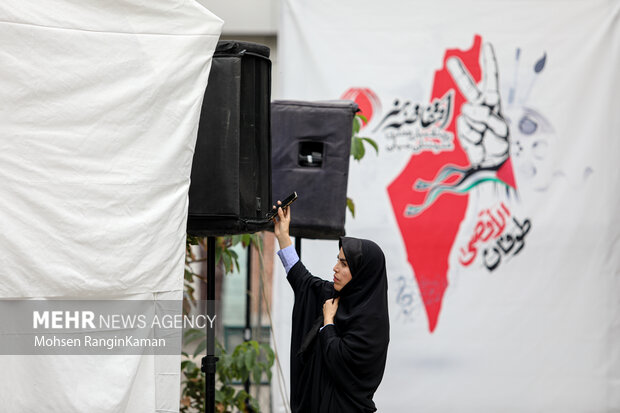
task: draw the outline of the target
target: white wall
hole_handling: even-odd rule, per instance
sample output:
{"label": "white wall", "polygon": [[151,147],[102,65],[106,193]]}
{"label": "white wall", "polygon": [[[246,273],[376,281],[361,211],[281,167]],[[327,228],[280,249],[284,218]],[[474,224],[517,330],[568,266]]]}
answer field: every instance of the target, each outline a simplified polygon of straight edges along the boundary
{"label": "white wall", "polygon": [[280,0],[197,0],[203,5],[216,15],[224,20],[223,35],[276,35],[279,19]]}

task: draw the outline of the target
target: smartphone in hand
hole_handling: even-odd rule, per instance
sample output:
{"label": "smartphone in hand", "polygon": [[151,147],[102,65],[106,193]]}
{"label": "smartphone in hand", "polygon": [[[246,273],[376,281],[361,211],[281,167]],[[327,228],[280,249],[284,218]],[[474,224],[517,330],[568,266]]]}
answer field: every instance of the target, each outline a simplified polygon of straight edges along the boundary
{"label": "smartphone in hand", "polygon": [[281,205],[277,205],[275,206],[277,207],[267,214],[266,218],[271,220],[272,219],[278,214],[278,207],[280,207],[284,210],[286,208],[291,204],[297,199],[297,194],[298,193],[294,192],[282,201]]}

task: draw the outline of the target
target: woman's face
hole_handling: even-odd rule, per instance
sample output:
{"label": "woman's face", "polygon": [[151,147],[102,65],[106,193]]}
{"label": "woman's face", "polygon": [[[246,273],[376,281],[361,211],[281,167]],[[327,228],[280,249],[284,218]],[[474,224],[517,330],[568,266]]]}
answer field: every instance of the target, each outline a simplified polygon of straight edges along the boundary
{"label": "woman's face", "polygon": [[342,248],[340,249],[337,262],[333,269],[334,273],[334,279],[333,277],[334,285],[334,289],[339,292],[352,278],[352,276]]}

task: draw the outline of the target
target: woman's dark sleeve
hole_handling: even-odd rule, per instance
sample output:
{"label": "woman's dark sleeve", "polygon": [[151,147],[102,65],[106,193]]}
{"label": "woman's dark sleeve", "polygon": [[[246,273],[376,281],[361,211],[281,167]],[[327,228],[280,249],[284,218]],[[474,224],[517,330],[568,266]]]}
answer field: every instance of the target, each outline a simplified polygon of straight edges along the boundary
{"label": "woman's dark sleeve", "polygon": [[312,275],[306,268],[300,260],[288,271],[287,278],[296,296],[301,292],[312,292],[319,297],[322,290],[327,287],[330,283],[318,277]]}

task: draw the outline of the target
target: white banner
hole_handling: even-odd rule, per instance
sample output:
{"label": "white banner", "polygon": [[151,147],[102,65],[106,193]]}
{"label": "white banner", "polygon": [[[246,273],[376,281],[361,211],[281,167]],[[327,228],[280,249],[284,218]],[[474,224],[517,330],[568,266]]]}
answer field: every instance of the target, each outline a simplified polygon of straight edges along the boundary
{"label": "white banner", "polygon": [[[355,100],[369,120],[359,134],[374,139],[379,145],[378,156],[368,145],[365,159],[351,164],[348,195],[356,202],[356,217],[347,219],[347,235],[374,239],[386,252],[390,290],[391,339],[386,373],[375,398],[379,412],[619,412],[620,406],[620,221],[619,169],[620,131],[620,3],[607,1],[396,1],[373,3],[288,0],[284,2],[278,55],[283,98],[313,100],[341,98]],[[282,271],[276,275],[276,312],[275,341],[282,355],[287,352],[292,297]],[[304,242],[302,259],[315,274],[330,279],[337,247],[336,242]],[[283,356],[285,376],[289,357]]]}
{"label": "white banner", "polygon": [[[28,2],[8,0],[0,4],[0,124],[0,298],[127,299],[179,299],[182,291],[189,178],[201,104],[214,51],[223,22],[194,1],[156,0],[145,2],[133,0],[83,2],[70,0]],[[170,412],[179,410],[180,356],[2,356],[0,375],[0,404],[5,412]]]}

